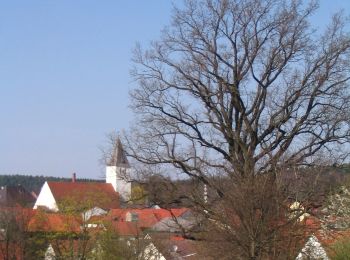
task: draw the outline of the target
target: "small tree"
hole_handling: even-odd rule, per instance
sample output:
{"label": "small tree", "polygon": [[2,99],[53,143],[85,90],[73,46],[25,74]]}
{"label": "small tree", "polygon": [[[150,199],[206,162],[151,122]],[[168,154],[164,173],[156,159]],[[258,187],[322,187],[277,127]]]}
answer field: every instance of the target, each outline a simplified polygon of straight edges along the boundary
{"label": "small tree", "polygon": [[343,239],[336,242],[331,246],[331,250],[332,254],[331,255],[333,260],[346,260],[349,258],[350,252],[350,243],[348,239]]}
{"label": "small tree", "polygon": [[41,226],[45,226],[46,223],[50,221],[50,214],[58,217],[61,230],[54,230],[58,227],[48,227],[43,235],[49,245],[50,243],[55,251],[55,257],[59,259],[87,259],[95,247],[96,240],[99,233],[104,231],[101,227],[90,227],[90,217],[101,210],[95,206],[109,204],[111,198],[97,190],[92,192],[72,191],[68,192],[66,196],[62,198],[57,202],[59,210],[59,213],[43,212],[38,224],[39,230]]}
{"label": "small tree", "polygon": [[24,208],[20,207],[9,207],[5,208],[0,208],[0,254],[4,260],[17,259],[17,258],[24,259],[31,256],[40,254],[41,248],[37,247],[33,239],[28,231],[28,224],[33,214],[32,213],[31,209]]}
{"label": "small tree", "polygon": [[97,235],[94,249],[93,249],[89,255],[89,258],[99,260],[110,259],[121,260],[136,259],[137,254],[138,250],[137,243],[138,239],[134,239],[130,240],[126,238],[122,238],[118,233],[112,226],[110,222],[104,222],[104,228],[103,232],[99,232]]}

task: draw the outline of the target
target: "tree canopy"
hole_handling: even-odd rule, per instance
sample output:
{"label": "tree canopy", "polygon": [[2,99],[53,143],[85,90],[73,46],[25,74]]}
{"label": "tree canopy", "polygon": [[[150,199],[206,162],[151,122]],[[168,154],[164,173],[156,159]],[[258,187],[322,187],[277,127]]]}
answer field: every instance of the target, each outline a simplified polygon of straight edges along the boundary
{"label": "tree canopy", "polygon": [[[309,19],[318,8],[317,2],[274,0],[188,0],[183,7],[174,9],[171,25],[164,30],[161,37],[153,42],[150,48],[143,50],[141,46],[136,47],[134,57],[135,67],[132,74],[138,85],[131,93],[132,105],[136,115],[135,126],[124,139],[128,147],[128,153],[138,161],[164,174],[187,176],[216,191],[217,197],[214,204],[204,206],[201,196],[188,195],[197,206],[206,207],[205,213],[222,226],[228,226],[237,232],[228,232],[232,243],[239,249],[237,256],[260,260],[263,254],[278,257],[275,249],[279,227],[272,228],[281,218],[278,212],[286,208],[287,198],[280,186],[279,173],[291,173],[301,167],[342,162],[348,155],[349,130],[350,102],[349,80],[350,76],[350,37],[343,14],[335,13],[327,28],[323,32],[315,30]],[[230,220],[233,214],[237,217],[237,221]]]}

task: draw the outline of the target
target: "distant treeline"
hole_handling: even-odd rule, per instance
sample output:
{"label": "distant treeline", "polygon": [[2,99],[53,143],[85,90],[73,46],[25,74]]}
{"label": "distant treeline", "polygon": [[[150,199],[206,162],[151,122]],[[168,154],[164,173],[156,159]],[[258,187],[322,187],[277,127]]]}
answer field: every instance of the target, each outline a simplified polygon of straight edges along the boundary
{"label": "distant treeline", "polygon": [[[39,193],[42,186],[45,182],[46,181],[54,181],[69,182],[73,180],[70,178],[66,178],[42,176],[22,175],[0,175],[0,187],[3,186],[10,186],[21,185],[30,192],[33,191],[37,194]],[[83,181],[86,182],[104,182],[104,180],[84,179],[80,179],[81,178],[77,179],[77,182]]]}

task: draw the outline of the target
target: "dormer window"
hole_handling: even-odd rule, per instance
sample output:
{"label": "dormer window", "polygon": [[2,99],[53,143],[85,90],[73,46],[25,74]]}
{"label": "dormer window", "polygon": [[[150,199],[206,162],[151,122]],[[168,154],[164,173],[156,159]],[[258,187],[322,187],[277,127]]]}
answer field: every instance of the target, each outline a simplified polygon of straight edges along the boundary
{"label": "dormer window", "polygon": [[138,220],[138,214],[136,213],[132,213],[131,216],[131,221],[133,222],[137,222]]}
{"label": "dormer window", "polygon": [[139,220],[138,215],[137,213],[133,212],[127,212],[126,217],[126,221],[131,222],[137,222]]}

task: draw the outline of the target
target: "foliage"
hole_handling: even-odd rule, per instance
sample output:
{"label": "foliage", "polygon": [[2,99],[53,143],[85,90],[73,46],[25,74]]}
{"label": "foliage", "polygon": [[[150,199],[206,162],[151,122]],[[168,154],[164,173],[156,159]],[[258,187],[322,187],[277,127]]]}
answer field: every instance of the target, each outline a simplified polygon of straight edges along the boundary
{"label": "foliage", "polygon": [[95,247],[88,256],[94,259],[99,260],[110,259],[120,260],[125,259],[132,259],[133,253],[131,249],[126,240],[122,240],[116,232],[107,224],[106,224],[104,232],[100,232],[97,236],[96,240]]}
{"label": "foliage", "polygon": [[147,201],[147,194],[144,188],[140,185],[132,185],[131,196],[131,203],[134,204],[141,204],[145,205],[145,204]]}
{"label": "foliage", "polygon": [[31,211],[20,207],[14,207],[10,208],[5,208],[1,209],[0,214],[0,225],[1,235],[0,252],[4,260],[17,259],[40,259],[43,254],[43,248],[45,248],[46,241],[38,238],[28,231],[28,224],[31,217]]}
{"label": "foliage", "polygon": [[[99,192],[99,190],[93,191],[69,191],[66,196],[58,201],[59,212],[64,216],[66,231],[63,238],[59,233],[57,237],[52,237],[49,242],[56,248],[61,248],[58,252],[63,259],[88,259],[90,254],[96,250],[97,240],[103,238],[107,237],[109,233],[104,235],[106,231],[99,226],[93,228],[89,227],[90,216],[92,216],[100,210],[95,206],[107,204],[111,199],[104,194]],[[79,224],[78,230],[77,228],[77,224]]]}
{"label": "foliage", "polygon": [[[0,175],[0,186],[15,186],[20,184],[21,185],[29,191],[33,191],[37,193],[38,194],[45,181],[56,181],[69,182],[72,180],[69,178],[63,178],[57,177],[43,176],[21,175],[15,174],[17,175]],[[78,183],[79,181],[88,182],[97,182],[101,181],[102,183],[102,180],[83,179],[77,179]]]}
{"label": "foliage", "polygon": [[350,194],[349,187],[342,186],[336,193],[329,196],[328,201],[327,209],[332,213],[332,215],[339,217],[346,217],[350,218]]}
{"label": "foliage", "polygon": [[106,194],[98,192],[98,190],[94,191],[81,192],[77,191],[67,191],[67,196],[60,199],[57,203],[57,205],[61,212],[67,215],[75,215],[80,214],[99,206],[100,205],[104,205],[108,204],[111,200]]}
{"label": "foliage", "polygon": [[350,188],[349,184],[344,184],[330,194],[327,198],[326,205],[323,211],[324,224],[325,223],[324,227],[330,229],[345,229],[350,227],[350,192],[349,188]]}
{"label": "foliage", "polygon": [[336,243],[331,246],[332,256],[332,258],[330,259],[337,260],[348,260],[350,255],[350,242],[348,239],[344,239],[344,240],[337,241]]}

